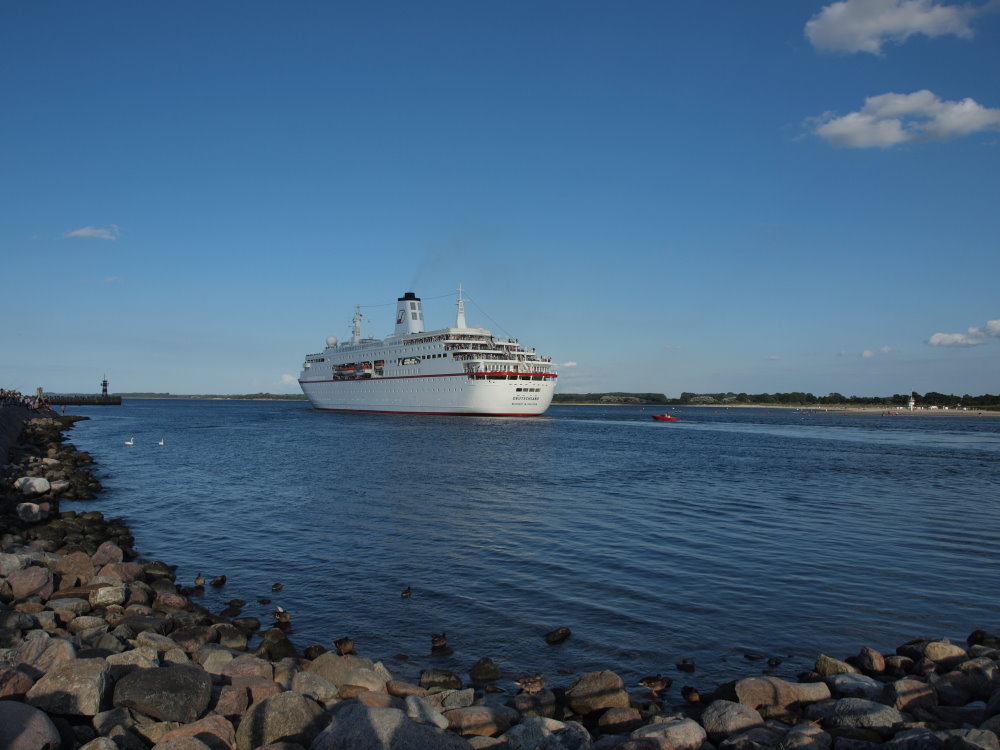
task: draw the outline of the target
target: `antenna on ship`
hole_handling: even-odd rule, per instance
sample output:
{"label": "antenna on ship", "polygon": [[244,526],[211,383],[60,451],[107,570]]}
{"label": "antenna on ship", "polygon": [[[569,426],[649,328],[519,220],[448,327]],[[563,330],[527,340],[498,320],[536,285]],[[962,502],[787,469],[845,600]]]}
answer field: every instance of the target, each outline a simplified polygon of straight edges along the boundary
{"label": "antenna on ship", "polygon": [[462,286],[460,285],[458,289],[458,298],[456,303],[457,307],[456,323],[455,327],[459,329],[464,329],[467,327],[466,323],[464,307],[464,300],[462,296]]}
{"label": "antenna on ship", "polygon": [[353,321],[352,338],[352,344],[356,344],[360,343],[361,337],[361,321],[363,317],[362,313],[360,311],[360,305],[355,305],[355,313],[352,320]]}

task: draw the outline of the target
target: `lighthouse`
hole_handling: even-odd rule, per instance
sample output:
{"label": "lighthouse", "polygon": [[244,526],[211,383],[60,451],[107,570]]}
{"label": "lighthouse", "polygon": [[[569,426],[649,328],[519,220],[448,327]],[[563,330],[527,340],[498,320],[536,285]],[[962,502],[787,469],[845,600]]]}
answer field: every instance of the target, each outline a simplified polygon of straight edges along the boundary
{"label": "lighthouse", "polygon": [[411,292],[406,292],[403,297],[398,298],[396,315],[395,336],[413,333],[420,333],[424,331],[424,321],[421,300]]}

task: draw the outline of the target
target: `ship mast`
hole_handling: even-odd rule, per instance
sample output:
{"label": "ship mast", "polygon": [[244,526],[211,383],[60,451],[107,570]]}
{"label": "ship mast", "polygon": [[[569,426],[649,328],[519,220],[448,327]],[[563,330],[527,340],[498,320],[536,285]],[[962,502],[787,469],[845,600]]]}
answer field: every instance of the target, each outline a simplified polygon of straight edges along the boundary
{"label": "ship mast", "polygon": [[355,305],[355,313],[352,320],[353,321],[352,338],[352,344],[356,344],[360,343],[361,337],[361,321],[363,316],[360,310],[360,305]]}
{"label": "ship mast", "polygon": [[458,329],[464,329],[467,327],[466,323],[464,307],[464,300],[462,297],[462,288],[460,284],[458,291],[458,298],[456,303],[457,307],[456,323],[455,327]]}

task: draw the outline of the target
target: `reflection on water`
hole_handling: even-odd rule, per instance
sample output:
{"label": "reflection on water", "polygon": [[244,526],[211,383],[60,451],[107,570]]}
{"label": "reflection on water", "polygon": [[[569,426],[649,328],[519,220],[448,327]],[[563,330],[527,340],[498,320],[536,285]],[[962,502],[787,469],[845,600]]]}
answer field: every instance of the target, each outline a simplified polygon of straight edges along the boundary
{"label": "reflection on water", "polygon": [[[987,530],[996,528],[1000,421],[988,418],[803,415],[792,410],[684,409],[681,423],[656,423],[636,407],[553,407],[545,418],[528,420],[334,414],[315,412],[299,402],[127,401],[122,408],[79,408],[95,418],[77,425],[71,439],[98,459],[107,491],[96,506],[130,521],[142,554],[177,564],[179,580],[190,583],[196,573],[227,574],[230,583],[202,600],[216,610],[234,596],[250,602],[245,613],[263,617],[279,602],[293,613],[292,639],[301,647],[351,634],[362,654],[386,658],[403,651],[412,658],[388,666],[406,680],[432,664],[465,673],[480,656],[494,657],[508,677],[523,672],[615,668],[631,683],[647,672],[668,674],[682,657],[694,658],[700,669],[687,683],[705,686],[761,668],[743,658],[745,651],[781,657],[780,675],[802,671],[820,651],[844,656],[867,644],[886,650],[911,637],[937,634],[960,639],[977,627],[1000,629],[990,593],[1000,588],[1000,542]],[[444,630],[456,652],[451,657],[429,657],[429,635]],[[563,646],[547,647],[541,635],[563,624],[574,632]],[[276,580],[285,583],[279,595],[269,589]],[[409,600],[398,595],[408,585],[415,592]]]}

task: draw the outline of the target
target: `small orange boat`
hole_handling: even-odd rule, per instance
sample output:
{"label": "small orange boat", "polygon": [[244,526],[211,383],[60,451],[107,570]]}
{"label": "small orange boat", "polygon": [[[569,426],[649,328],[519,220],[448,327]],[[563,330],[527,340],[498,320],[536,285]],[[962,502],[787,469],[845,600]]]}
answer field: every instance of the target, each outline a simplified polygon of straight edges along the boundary
{"label": "small orange boat", "polygon": [[665,413],[663,414],[656,414],[652,415],[652,419],[659,421],[680,421],[680,417]]}

